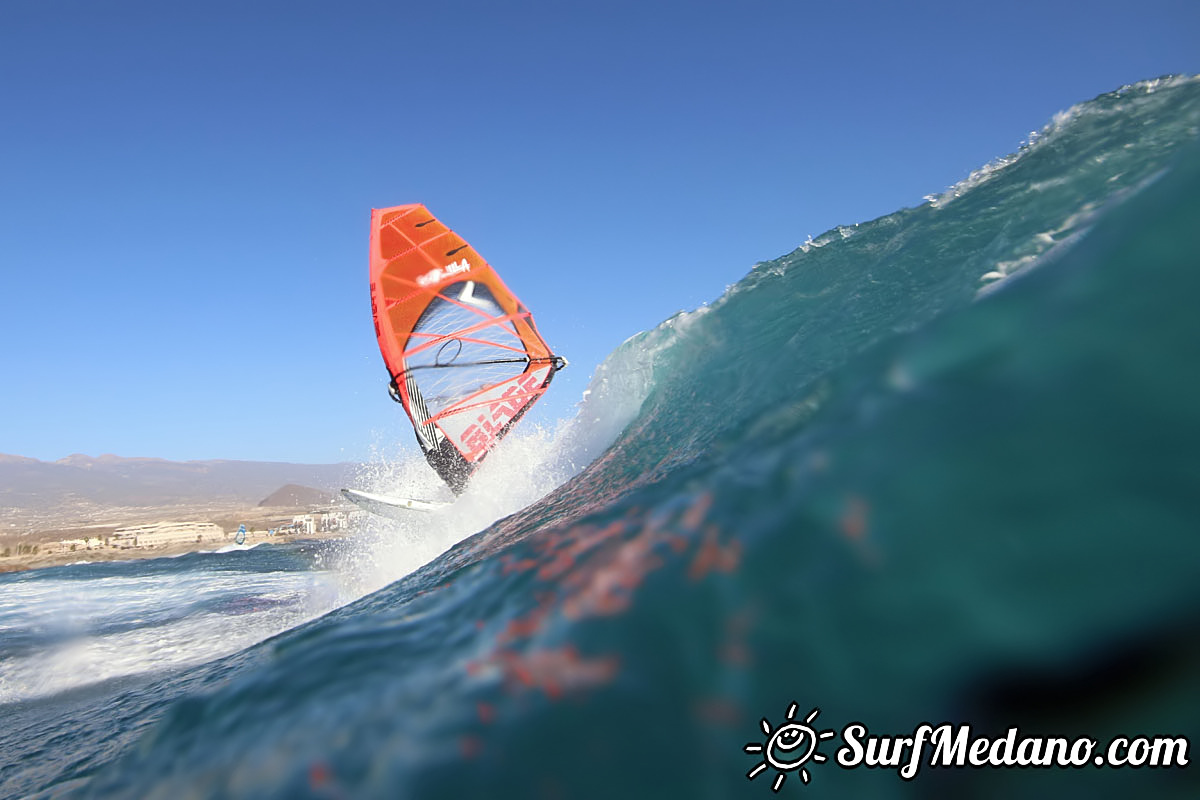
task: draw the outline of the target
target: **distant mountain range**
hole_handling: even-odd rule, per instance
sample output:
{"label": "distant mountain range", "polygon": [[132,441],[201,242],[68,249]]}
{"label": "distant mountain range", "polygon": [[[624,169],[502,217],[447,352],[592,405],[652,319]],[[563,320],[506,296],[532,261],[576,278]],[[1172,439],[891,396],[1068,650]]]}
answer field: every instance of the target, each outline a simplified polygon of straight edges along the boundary
{"label": "distant mountain range", "polygon": [[278,507],[286,507],[290,508],[324,506],[334,503],[337,498],[335,493],[322,491],[310,487],[293,484],[288,484],[277,490],[257,504],[259,508]]}
{"label": "distant mountain range", "polygon": [[233,502],[255,505],[284,486],[291,484],[332,492],[343,486],[352,485],[360,466],[350,463],[323,465],[219,460],[176,462],[152,458],[124,458],[112,455],[93,456],[73,455],[51,462],[0,453],[0,507],[47,509],[69,502],[82,501],[115,506],[149,506],[217,502]]}

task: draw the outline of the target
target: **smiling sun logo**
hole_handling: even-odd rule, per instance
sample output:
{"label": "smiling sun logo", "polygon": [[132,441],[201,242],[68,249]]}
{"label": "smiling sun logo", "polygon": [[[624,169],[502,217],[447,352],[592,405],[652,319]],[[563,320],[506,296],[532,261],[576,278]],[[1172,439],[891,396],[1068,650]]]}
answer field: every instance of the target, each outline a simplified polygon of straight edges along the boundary
{"label": "smiling sun logo", "polygon": [[768,739],[762,744],[755,742],[745,745],[744,752],[762,755],[764,760],[753,767],[747,774],[747,778],[752,780],[769,767],[773,767],[778,771],[771,790],[778,792],[785,780],[788,772],[798,770],[802,783],[808,784],[811,777],[804,765],[810,760],[817,763],[827,761],[826,757],[818,751],[820,741],[835,736],[835,730],[826,730],[818,733],[811,725],[819,713],[819,708],[813,708],[802,724],[794,721],[797,705],[794,701],[788,708],[785,722],[776,730],[765,717],[761,721],[761,729]]}

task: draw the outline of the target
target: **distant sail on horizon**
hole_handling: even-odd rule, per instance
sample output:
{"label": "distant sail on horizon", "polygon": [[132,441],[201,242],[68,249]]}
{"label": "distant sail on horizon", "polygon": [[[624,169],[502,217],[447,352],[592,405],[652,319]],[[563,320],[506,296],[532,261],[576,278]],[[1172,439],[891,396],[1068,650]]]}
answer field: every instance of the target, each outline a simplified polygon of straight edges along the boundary
{"label": "distant sail on horizon", "polygon": [[424,456],[455,493],[460,494],[486,455],[545,392],[557,371],[567,365],[564,358],[553,354],[535,326],[532,315],[475,249],[418,203],[372,210],[370,249],[370,286],[375,330],[388,373],[390,395],[406,409]]}

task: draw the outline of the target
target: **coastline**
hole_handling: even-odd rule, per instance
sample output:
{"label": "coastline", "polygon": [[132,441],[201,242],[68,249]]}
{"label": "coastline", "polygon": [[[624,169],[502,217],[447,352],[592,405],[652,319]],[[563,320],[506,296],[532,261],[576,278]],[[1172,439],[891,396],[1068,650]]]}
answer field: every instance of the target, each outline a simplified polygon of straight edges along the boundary
{"label": "coastline", "polygon": [[225,541],[209,541],[123,549],[101,548],[49,553],[40,553],[0,556],[0,574],[35,570],[52,567],[102,562],[115,562],[178,556],[190,553],[214,553],[230,547],[247,547],[265,543],[279,543],[299,541],[342,539],[350,537],[349,531],[270,535],[265,531],[247,532],[243,545],[237,546],[232,535]]}
{"label": "coastline", "polygon": [[[341,505],[312,507],[253,507],[217,504],[213,506],[122,507],[90,508],[85,514],[76,509],[21,520],[9,515],[10,527],[20,527],[20,532],[0,533],[0,574],[75,564],[134,560],[170,557],[199,552],[214,552],[237,545],[238,529],[244,526],[245,533],[242,545],[345,538],[351,534],[349,516],[356,513]],[[210,527],[212,534],[183,541],[116,546],[113,542],[123,531],[136,526],[173,525],[181,527],[190,523],[202,523]]]}

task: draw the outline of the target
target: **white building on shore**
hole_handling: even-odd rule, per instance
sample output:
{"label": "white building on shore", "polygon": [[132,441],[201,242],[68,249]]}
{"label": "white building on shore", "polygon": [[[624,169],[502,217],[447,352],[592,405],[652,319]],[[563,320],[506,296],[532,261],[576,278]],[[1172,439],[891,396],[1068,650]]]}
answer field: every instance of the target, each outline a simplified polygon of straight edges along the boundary
{"label": "white building on shore", "polygon": [[224,542],[227,537],[225,532],[216,524],[205,522],[162,522],[157,523],[119,528],[108,537],[108,546],[121,549],[155,547],[177,544],[215,542]]}
{"label": "white building on shore", "polygon": [[104,541],[98,537],[69,539],[60,541],[43,543],[40,547],[40,553],[55,553],[98,549],[104,546]]}

